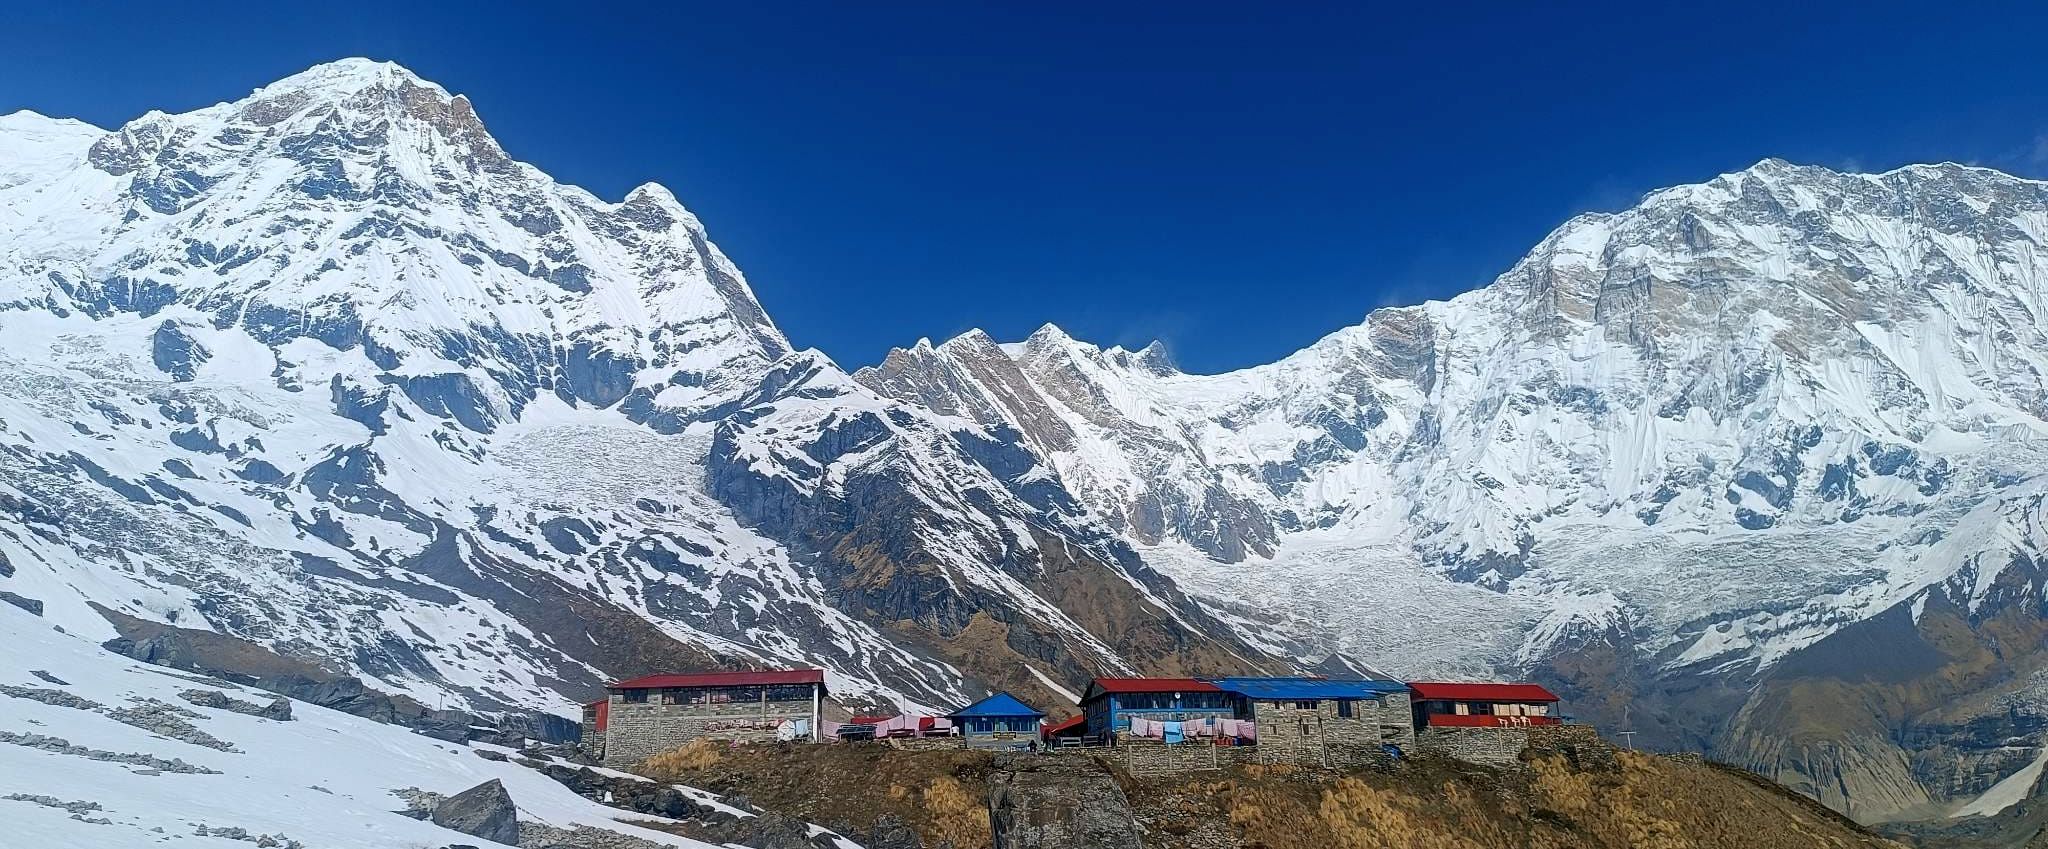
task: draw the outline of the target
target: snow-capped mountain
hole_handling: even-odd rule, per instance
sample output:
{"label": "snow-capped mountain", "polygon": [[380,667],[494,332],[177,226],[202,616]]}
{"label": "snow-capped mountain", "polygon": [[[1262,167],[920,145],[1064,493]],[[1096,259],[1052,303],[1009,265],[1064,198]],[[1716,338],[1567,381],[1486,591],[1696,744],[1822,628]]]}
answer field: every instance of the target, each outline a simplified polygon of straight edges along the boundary
{"label": "snow-capped mountain", "polygon": [[113,132],[24,112],[0,119],[0,452],[0,544],[8,587],[75,632],[116,636],[97,606],[132,617],[229,633],[432,703],[565,708],[616,676],[713,663],[822,663],[844,698],[945,705],[992,685],[1053,694],[1094,670],[1180,662],[1248,666],[1255,661],[1085,512],[1001,434],[876,396],[815,351],[794,351],[697,220],[658,185],[609,203],[511,159],[485,131],[468,102],[391,64],[349,60],[317,67],[230,102],[180,115],[148,114]]}
{"label": "snow-capped mountain", "polygon": [[[848,699],[945,704],[997,687],[1057,703],[1091,674],[1310,667],[1335,650],[1400,676],[1534,675],[1563,688],[1586,718],[1746,762],[1872,817],[1975,795],[2026,763],[2044,723],[2007,722],[1995,746],[1982,716],[2034,716],[2042,580],[2048,288],[2048,185],[1957,165],[1854,175],[1774,161],[1567,222],[1494,283],[1448,301],[1379,311],[1279,362],[1218,376],[1181,373],[1160,347],[1102,350],[1049,326],[1015,344],[977,333],[900,350],[855,375],[785,339],[699,221],[658,185],[609,203],[510,158],[466,101],[391,64],[346,59],[182,116],[152,113],[111,131],[21,111],[0,121],[0,585],[72,632],[109,639],[127,617],[229,634],[430,704],[567,707],[606,678],[703,663],[821,663]],[[1856,700],[1872,674],[1897,691],[1880,708]],[[1790,719],[1817,714],[1858,717],[1853,734]],[[1858,658],[1873,651],[1915,662],[1880,674]]]}
{"label": "snow-capped mountain", "polygon": [[[1415,676],[1530,669],[1565,681],[1603,721],[1624,719],[1599,709],[1626,680],[1577,681],[1554,661],[1589,645],[1623,645],[1651,677],[1755,678],[1831,636],[1905,605],[1914,619],[1934,593],[1972,612],[2001,597],[2001,577],[2039,557],[2048,427],[2048,185],[1982,169],[1942,164],[1862,176],[1770,160],[1702,184],[1655,192],[1624,213],[1573,218],[1491,285],[1447,301],[1380,311],[1277,363],[1221,375],[1184,375],[1156,348],[1099,350],[1048,326],[1021,343],[1000,344],[979,332],[897,351],[856,378],[887,395],[1020,433],[1082,500],[1145,548],[1146,559],[1225,611],[1263,610],[1301,627],[1335,627],[1342,647],[1381,667]],[[1650,733],[1672,743],[1710,743],[1712,722],[1674,717]],[[1909,792],[1869,808],[1903,807],[1943,795]]]}

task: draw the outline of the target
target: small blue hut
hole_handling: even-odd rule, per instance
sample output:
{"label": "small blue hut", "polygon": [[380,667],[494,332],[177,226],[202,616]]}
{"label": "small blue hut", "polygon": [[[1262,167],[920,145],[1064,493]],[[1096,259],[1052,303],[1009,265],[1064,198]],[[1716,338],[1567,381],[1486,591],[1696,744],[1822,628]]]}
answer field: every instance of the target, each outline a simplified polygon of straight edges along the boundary
{"label": "small blue hut", "polygon": [[964,742],[970,746],[993,748],[1027,748],[1037,740],[1045,714],[1007,693],[999,692],[949,714]]}

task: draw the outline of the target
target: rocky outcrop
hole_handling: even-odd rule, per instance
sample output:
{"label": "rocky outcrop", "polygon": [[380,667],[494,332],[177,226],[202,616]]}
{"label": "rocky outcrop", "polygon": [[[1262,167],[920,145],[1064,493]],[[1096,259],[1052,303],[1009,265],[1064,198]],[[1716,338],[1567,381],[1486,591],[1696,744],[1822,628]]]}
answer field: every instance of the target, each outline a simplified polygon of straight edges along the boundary
{"label": "rocky outcrop", "polygon": [[[575,739],[581,732],[576,724],[559,717],[510,713],[496,719],[463,711],[430,709],[405,696],[394,696],[371,688],[357,677],[333,674],[313,664],[280,655],[266,647],[223,634],[175,627],[127,616],[105,608],[97,608],[123,635],[102,645],[109,651],[140,661],[210,676],[268,691],[281,697],[253,714],[289,719],[291,699],[383,722],[408,727],[426,735],[455,742],[481,741],[517,746],[531,738],[556,742]],[[210,702],[214,698],[196,690],[186,694],[189,702],[193,693]],[[210,707],[235,707],[194,702]]]}
{"label": "rocky outcrop", "polygon": [[292,721],[291,700],[282,696],[275,697],[269,704],[260,704],[233,698],[217,690],[192,689],[181,692],[179,697],[194,705],[280,721]]}
{"label": "rocky outcrop", "polygon": [[1141,832],[1125,794],[1112,775],[1089,758],[1030,758],[1014,763],[991,777],[989,807],[995,849],[1142,849]]}
{"label": "rocky outcrop", "polygon": [[517,809],[501,781],[492,779],[446,799],[435,806],[431,819],[434,824],[497,843],[516,846],[520,844],[520,829],[517,819]]}
{"label": "rocky outcrop", "polygon": [[18,594],[6,591],[0,591],[0,601],[14,606],[37,616],[42,616],[44,609],[44,604],[41,600],[25,597]]}

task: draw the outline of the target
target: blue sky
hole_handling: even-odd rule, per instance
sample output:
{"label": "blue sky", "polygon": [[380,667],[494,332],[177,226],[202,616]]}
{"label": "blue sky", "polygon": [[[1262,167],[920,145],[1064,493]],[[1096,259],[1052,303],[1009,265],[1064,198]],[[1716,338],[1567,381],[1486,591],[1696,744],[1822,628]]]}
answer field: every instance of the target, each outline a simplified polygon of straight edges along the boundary
{"label": "blue sky", "polygon": [[150,108],[180,111],[224,100],[323,60],[355,55],[394,60],[472,100],[511,154],[610,199],[649,179],[666,185],[703,218],[792,340],[857,367],[892,347],[981,327],[1012,340],[1049,321],[1103,345],[1163,338],[1184,368],[1211,372],[1274,360],[1381,307],[1443,297],[1484,284],[1572,213],[1623,208],[1650,188],[1702,180],[1768,156],[1845,168],[1882,169],[1913,161],[1957,160],[2048,178],[2048,83],[2043,4],[1799,7],[1630,4],[1557,13],[1532,6],[1178,4],[566,4],[545,10],[438,2],[353,0],[294,9],[204,4],[11,4],[0,37],[0,113],[23,108],[115,126]]}

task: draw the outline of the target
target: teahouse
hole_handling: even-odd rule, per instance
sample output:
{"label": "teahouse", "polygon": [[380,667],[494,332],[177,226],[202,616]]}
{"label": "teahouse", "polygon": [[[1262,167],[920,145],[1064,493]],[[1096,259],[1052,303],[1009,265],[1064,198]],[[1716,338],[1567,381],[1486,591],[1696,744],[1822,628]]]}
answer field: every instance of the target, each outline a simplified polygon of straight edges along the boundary
{"label": "teahouse", "polygon": [[1081,700],[1088,735],[1106,738],[1117,733],[1130,731],[1132,719],[1161,722],[1237,718],[1234,698],[1209,682],[1190,678],[1096,678],[1090,683]]}
{"label": "teahouse", "polygon": [[1007,693],[997,693],[951,713],[948,717],[954,723],[964,743],[970,747],[993,748],[1029,748],[1037,743],[1045,713],[1029,706]]}
{"label": "teahouse", "polygon": [[1472,683],[1418,682],[1409,685],[1412,695],[1413,724],[1419,727],[1485,728],[1490,727],[1522,727],[1540,725],[1562,725],[1562,718],[1555,713],[1560,698],[1543,687],[1532,683]]}
{"label": "teahouse", "polygon": [[603,761],[608,766],[629,765],[700,738],[756,742],[819,739],[822,703],[828,695],[822,669],[788,669],[782,670],[653,675],[610,684],[604,712]]}

